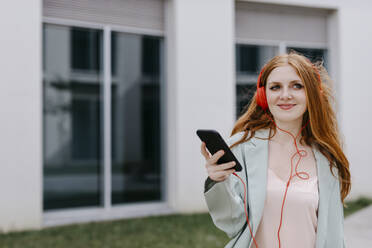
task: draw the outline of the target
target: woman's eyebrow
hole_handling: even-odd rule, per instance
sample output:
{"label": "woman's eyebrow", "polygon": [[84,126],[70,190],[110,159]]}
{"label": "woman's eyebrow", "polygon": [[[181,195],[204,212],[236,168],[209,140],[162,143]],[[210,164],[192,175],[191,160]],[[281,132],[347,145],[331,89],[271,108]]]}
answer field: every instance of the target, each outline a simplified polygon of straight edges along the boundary
{"label": "woman's eyebrow", "polygon": [[[271,81],[267,83],[270,84],[279,83],[279,84],[282,82],[275,81]],[[298,82],[301,83],[301,80],[294,80],[290,81],[290,83]]]}

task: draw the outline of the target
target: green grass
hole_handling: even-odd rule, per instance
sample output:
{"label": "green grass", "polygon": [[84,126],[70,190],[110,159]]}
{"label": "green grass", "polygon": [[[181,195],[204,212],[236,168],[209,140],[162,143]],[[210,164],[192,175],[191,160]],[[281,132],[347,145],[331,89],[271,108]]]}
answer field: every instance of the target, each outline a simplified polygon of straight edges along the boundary
{"label": "green grass", "polygon": [[[48,228],[38,231],[17,232],[6,234],[0,234],[0,248],[7,248],[96,248],[114,248],[118,247],[139,248],[145,248],[149,247],[154,248],[208,248],[223,247],[228,241],[228,237],[214,226],[209,214],[193,214],[191,215],[174,215],[112,221]],[[348,207],[345,210],[345,217],[365,207],[372,204],[372,199],[364,198],[347,203]]]}
{"label": "green grass", "polygon": [[0,235],[0,247],[31,248],[50,248],[83,248],[87,247],[91,248],[96,247],[102,248],[115,247],[142,248],[146,247],[157,248],[179,248],[183,247],[208,248],[223,247],[228,240],[227,236],[216,228],[208,214],[195,214],[191,215],[175,215],[163,216],[94,223],[49,228],[39,231],[32,231]]}
{"label": "green grass", "polygon": [[366,207],[372,204],[372,199],[370,198],[369,198],[362,197],[358,199],[353,201],[346,202],[346,208],[344,208],[344,216],[346,217],[361,209]]}

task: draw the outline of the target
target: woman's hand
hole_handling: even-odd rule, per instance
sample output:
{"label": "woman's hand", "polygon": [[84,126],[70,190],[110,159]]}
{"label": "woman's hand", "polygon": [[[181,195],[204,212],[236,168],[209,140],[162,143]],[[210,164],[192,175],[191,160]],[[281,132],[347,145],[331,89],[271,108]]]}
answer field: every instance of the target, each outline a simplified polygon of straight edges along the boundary
{"label": "woman's hand", "polygon": [[217,161],[223,156],[224,152],[222,149],[211,156],[209,152],[206,150],[206,146],[204,142],[202,142],[201,147],[201,152],[204,157],[205,157],[206,163],[205,165],[206,167],[209,178],[215,181],[219,182],[223,181],[228,178],[228,176],[234,172],[235,172],[235,169],[230,169],[235,166],[235,162],[234,161],[226,163],[221,164],[217,164]]}

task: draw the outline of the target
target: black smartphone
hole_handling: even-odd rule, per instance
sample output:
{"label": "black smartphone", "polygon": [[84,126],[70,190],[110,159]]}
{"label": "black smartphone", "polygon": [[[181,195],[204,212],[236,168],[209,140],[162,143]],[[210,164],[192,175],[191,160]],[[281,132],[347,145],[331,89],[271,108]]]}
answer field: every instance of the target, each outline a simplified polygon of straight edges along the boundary
{"label": "black smartphone", "polygon": [[217,162],[217,164],[227,163],[228,162],[235,161],[235,168],[234,166],[235,171],[241,171],[242,167],[232,152],[229,147],[218,132],[214,130],[204,130],[198,129],[196,132],[200,139],[205,143],[208,150],[212,155],[219,151],[220,150],[224,150],[224,154]]}

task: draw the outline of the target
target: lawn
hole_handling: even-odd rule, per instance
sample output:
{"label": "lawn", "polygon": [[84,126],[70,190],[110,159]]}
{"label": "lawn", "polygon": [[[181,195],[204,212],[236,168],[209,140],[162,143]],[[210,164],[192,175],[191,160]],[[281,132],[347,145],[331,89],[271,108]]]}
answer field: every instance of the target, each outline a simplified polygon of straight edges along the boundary
{"label": "lawn", "polygon": [[[65,226],[59,227],[49,228],[39,231],[18,232],[0,235],[0,248],[56,248],[112,248],[118,247],[139,248],[144,248],[148,247],[155,248],[210,248],[223,247],[228,240],[227,236],[216,228],[213,224],[208,214],[194,214],[190,215],[173,215],[132,219]],[[348,203],[348,207],[345,211],[345,216],[348,216],[354,212],[362,208],[372,204],[372,199],[363,198]]]}

